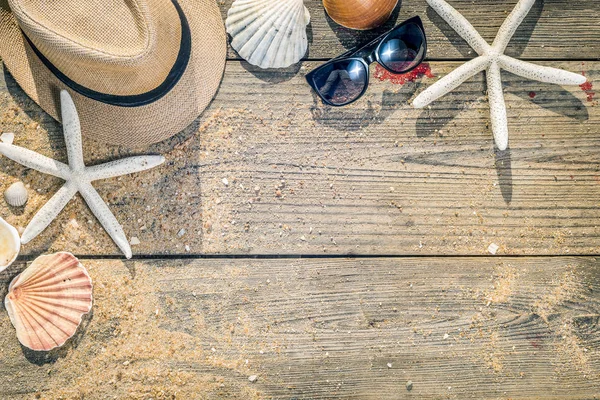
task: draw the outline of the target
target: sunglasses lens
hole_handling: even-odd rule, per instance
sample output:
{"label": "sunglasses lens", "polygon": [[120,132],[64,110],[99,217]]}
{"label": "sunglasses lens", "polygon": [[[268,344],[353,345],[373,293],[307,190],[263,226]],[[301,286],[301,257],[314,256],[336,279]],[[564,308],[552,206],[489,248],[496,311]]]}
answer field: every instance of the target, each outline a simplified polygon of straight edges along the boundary
{"label": "sunglasses lens", "polygon": [[381,45],[379,49],[379,54],[380,62],[387,68],[394,72],[401,73],[413,68],[421,62],[424,58],[426,49],[424,36],[420,27],[414,23],[408,23],[390,34]]}
{"label": "sunglasses lens", "polygon": [[362,93],[367,83],[367,70],[362,62],[354,60],[342,60],[322,67],[316,71],[313,78],[317,90],[320,96],[324,99],[335,105],[343,105],[357,99]]}

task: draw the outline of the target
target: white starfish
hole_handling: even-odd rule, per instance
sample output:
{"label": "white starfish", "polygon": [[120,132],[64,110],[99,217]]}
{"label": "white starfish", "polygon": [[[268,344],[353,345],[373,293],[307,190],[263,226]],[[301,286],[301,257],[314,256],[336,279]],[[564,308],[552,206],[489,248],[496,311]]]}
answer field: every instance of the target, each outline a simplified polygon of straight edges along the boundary
{"label": "white starfish", "polygon": [[507,117],[501,78],[501,69],[526,78],[543,82],[564,85],[579,85],[586,82],[586,78],[581,75],[559,69],[542,66],[526,62],[504,55],[504,51],[515,32],[536,0],[520,0],[500,28],[494,41],[491,46],[484,40],[470,23],[456,10],[443,0],[427,0],[428,4],[478,53],[479,57],[467,62],[436,82],[414,99],[413,104],[414,108],[422,108],[442,96],[453,90],[465,81],[481,71],[486,70],[486,75],[492,127],[493,133],[497,147],[501,150],[506,150],[508,143],[508,130]]}
{"label": "white starfish", "polygon": [[91,184],[92,181],[114,177],[146,170],[162,164],[165,159],[161,156],[140,156],[127,158],[89,167],[84,165],[80,124],[75,106],[68,92],[63,90],[60,94],[62,122],[68,157],[69,164],[67,165],[27,149],[7,143],[0,143],[0,153],[18,163],[43,173],[58,177],[66,181],[56,194],[40,209],[27,226],[21,237],[21,242],[25,244],[32,240],[49,225],[77,192],[81,194],[93,213],[110,236],[127,258],[131,258],[132,252],[123,229],[104,201]]}

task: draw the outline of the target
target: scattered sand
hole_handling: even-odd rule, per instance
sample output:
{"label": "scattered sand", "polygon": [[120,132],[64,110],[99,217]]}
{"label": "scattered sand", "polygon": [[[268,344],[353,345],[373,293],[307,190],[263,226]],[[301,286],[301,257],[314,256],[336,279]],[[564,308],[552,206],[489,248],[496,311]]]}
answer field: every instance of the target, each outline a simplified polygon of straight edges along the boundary
{"label": "scattered sand", "polygon": [[578,287],[573,267],[569,267],[571,268],[563,274],[555,284],[555,288],[551,290],[533,305],[535,313],[537,314],[547,323],[549,322],[548,318],[552,312],[557,312],[556,308],[569,299],[574,297]]}
{"label": "scattered sand", "polygon": [[[63,348],[50,352],[50,356],[58,356],[56,362],[39,366],[29,364],[30,373],[34,373],[37,368],[46,373],[45,379],[26,383],[29,388],[46,388],[37,394],[42,399],[175,399],[218,398],[227,395],[231,397],[250,400],[259,398],[259,390],[246,379],[250,371],[241,360],[229,360],[206,349],[207,343],[203,343],[199,338],[183,332],[168,330],[165,306],[156,289],[165,275],[155,268],[151,268],[141,263],[131,263],[126,266],[116,260],[112,266],[87,260],[86,264],[94,283],[94,300],[93,315],[86,318],[76,337]],[[6,348],[15,348],[19,352],[10,323],[3,318],[0,327],[0,344],[4,345],[4,339],[12,341]],[[13,359],[22,359],[22,354],[7,355]]]}
{"label": "scattered sand", "polygon": [[[184,254],[217,253],[284,253],[307,254],[342,253],[396,253],[398,248],[409,254],[485,254],[490,242],[499,244],[498,254],[549,253],[597,253],[597,226],[575,225],[582,207],[595,207],[594,196],[572,196],[574,192],[594,187],[596,176],[579,174],[571,160],[558,157],[551,138],[525,138],[541,148],[524,148],[524,157],[493,151],[490,128],[485,128],[489,113],[478,83],[468,83],[463,90],[472,92],[470,101],[449,107],[447,101],[433,104],[431,110],[413,110],[408,101],[428,77],[398,85],[374,79],[362,103],[339,109],[324,106],[315,98],[309,97],[302,76],[289,73],[289,80],[279,84],[260,79],[268,75],[252,74],[232,63],[218,97],[198,121],[177,136],[144,150],[131,150],[84,141],[86,161],[91,164],[142,152],[163,153],[168,161],[157,169],[96,183],[96,187],[123,226],[128,237],[136,236],[142,243],[134,248],[137,254]],[[0,92],[0,133],[15,132],[15,143],[60,160],[66,158],[60,126],[11,85],[11,92]],[[120,254],[81,199],[76,197],[46,231],[23,250],[28,254],[44,251],[70,250],[83,254]],[[40,207],[59,189],[61,181],[0,158],[0,192],[18,179],[30,186],[31,199],[23,210],[12,210],[0,201],[0,213],[16,226],[24,227]],[[511,110],[513,136],[523,137],[526,113],[544,113],[543,108],[527,99],[521,110]],[[543,169],[546,159],[555,160],[555,173]],[[447,72],[438,64],[432,66],[437,77]],[[242,80],[247,93],[232,92]],[[589,130],[596,115],[589,110]],[[306,235],[307,227],[313,226],[316,234]],[[184,238],[176,235],[182,228],[188,232]],[[373,237],[385,238],[374,247]],[[247,102],[249,92],[256,101]],[[76,218],[77,227],[68,224]],[[573,94],[583,95],[578,87]],[[305,63],[303,71],[312,67]]]}

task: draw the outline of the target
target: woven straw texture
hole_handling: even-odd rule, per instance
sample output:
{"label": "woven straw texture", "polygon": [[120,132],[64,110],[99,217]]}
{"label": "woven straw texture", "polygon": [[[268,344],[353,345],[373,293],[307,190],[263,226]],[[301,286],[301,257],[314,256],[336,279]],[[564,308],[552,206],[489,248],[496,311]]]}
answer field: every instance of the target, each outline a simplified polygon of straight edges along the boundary
{"label": "woven straw texture", "polygon": [[[101,142],[139,148],[166,139],[181,131],[196,119],[210,102],[217,90],[223,74],[226,54],[226,35],[219,10],[214,0],[178,0],[187,18],[192,37],[191,57],[186,70],[175,87],[164,97],[148,105],[137,107],[118,107],[95,101],[70,90],[47,69],[30,48],[22,34],[18,23],[6,0],[0,0],[0,56],[10,72],[25,92],[56,120],[60,118],[59,92],[63,89],[68,90],[77,106],[83,135]],[[107,20],[86,35],[86,41],[66,43],[64,33],[53,41],[40,34],[32,34],[36,39],[30,38],[39,49],[62,71],[73,69],[75,76],[66,74],[77,82],[98,91],[114,94],[139,94],[154,88],[161,83],[172,66],[178,51],[181,32],[179,19],[170,1],[161,0],[158,6],[151,1],[140,3],[140,11],[126,13],[125,23],[135,24],[127,28],[111,28],[114,35],[124,34],[117,38],[106,34]],[[65,24],[54,28],[49,21],[37,30],[48,32],[67,31],[73,33],[73,39],[87,31],[76,23],[77,18],[72,18],[77,28]],[[148,30],[143,23],[144,18],[156,18],[161,23]],[[105,1],[104,12],[114,16],[113,1]],[[77,56],[86,47],[90,49],[85,55]],[[93,25],[94,18],[81,22]],[[24,16],[18,15],[22,25]],[[104,73],[106,79],[97,79]]]}

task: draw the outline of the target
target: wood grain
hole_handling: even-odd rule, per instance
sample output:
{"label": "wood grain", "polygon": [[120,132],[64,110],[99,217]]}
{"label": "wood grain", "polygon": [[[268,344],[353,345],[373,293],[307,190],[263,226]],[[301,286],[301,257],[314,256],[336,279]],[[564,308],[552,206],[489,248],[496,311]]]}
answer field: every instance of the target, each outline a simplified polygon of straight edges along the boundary
{"label": "wood grain", "polygon": [[[178,136],[148,149],[132,150],[102,146],[87,140],[85,152],[88,164],[146,152],[163,154],[168,161],[158,169],[96,183],[97,190],[108,202],[129,237],[138,237],[142,244],[133,247],[134,254],[421,254],[486,254],[491,242],[500,246],[499,254],[598,254],[600,179],[600,112],[592,91],[526,81],[508,73],[503,74],[509,116],[510,150],[496,153],[491,136],[483,73],[424,110],[413,110],[408,101],[438,78],[420,77],[414,82],[398,85],[372,77],[368,93],[356,104],[340,109],[321,106],[304,81],[303,74],[315,64],[304,64],[300,72],[248,72],[239,62],[229,62],[222,86],[211,106],[196,123]],[[7,74],[0,88],[0,109],[6,110],[0,130],[16,132],[15,143],[57,158],[66,159],[61,128],[25,96]],[[23,250],[23,255],[63,250],[81,254],[120,255],[80,198],[75,198],[50,227]],[[21,167],[4,158],[0,160],[0,192],[18,178],[30,185],[31,198],[25,209],[10,209],[0,201],[0,214],[13,225],[24,227],[41,205],[58,189],[61,181]],[[596,86],[600,63],[553,63],[546,64],[585,73]],[[442,77],[459,63],[431,63],[432,74]]]}
{"label": "wood grain", "polygon": [[[210,107],[193,125],[172,139],[147,149],[116,148],[84,140],[87,164],[148,152],[164,154],[168,162],[156,170],[95,183],[129,236],[139,238],[134,255],[192,257],[164,260],[83,259],[94,281],[94,309],[65,348],[38,354],[19,346],[4,308],[0,306],[0,399],[103,399],[107,398],[298,399],[510,398],[597,399],[600,387],[600,262],[596,257],[564,257],[560,254],[599,255],[600,117],[595,89],[600,75],[599,8],[595,0],[568,2],[557,0],[538,1],[508,47],[507,54],[586,74],[593,86],[587,90],[531,82],[503,73],[509,117],[510,151],[494,151],[482,74],[423,111],[411,109],[410,99],[475,53],[422,0],[404,0],[388,25],[370,33],[350,31],[336,25],[325,15],[319,0],[304,1],[311,12],[308,61],[280,71],[265,71],[240,61],[232,49],[221,89]],[[431,78],[422,77],[398,85],[371,75],[370,89],[362,100],[341,110],[322,106],[306,85],[303,75],[324,59],[331,58],[413,15],[421,15],[428,35]],[[61,160],[67,159],[60,127],[23,94],[8,72],[0,73],[0,132],[16,132],[15,143]],[[23,248],[22,258],[62,249],[81,255],[113,257],[120,254],[80,198],[74,199],[41,237]],[[30,200],[25,208],[10,208],[0,200],[0,216],[22,228],[62,183],[0,157],[0,193],[19,178],[29,185]],[[490,43],[516,1],[450,1]],[[500,255],[549,255],[553,257],[486,257],[314,258],[321,255],[485,255],[490,242],[500,245]],[[4,298],[9,283],[26,265],[21,261],[0,274],[0,299]],[[311,258],[253,259],[268,254],[311,255]],[[199,255],[234,254],[246,257],[197,259]],[[223,17],[233,0],[219,0]]]}
{"label": "wood grain", "polygon": [[[597,22],[600,18],[600,8],[595,0],[572,1],[567,3],[562,0],[538,0],[518,30],[507,49],[507,54],[524,58],[554,60],[597,60],[600,56],[600,37],[597,33]],[[364,32],[347,29],[338,25],[327,16],[320,0],[304,0],[311,14],[311,23],[308,28],[309,48],[306,58],[313,59],[332,58],[392,28],[395,24],[416,15],[420,16],[424,22],[428,43],[428,57],[435,60],[446,59],[462,59],[471,58],[475,55],[471,48],[423,0],[402,0],[387,24],[378,29]],[[475,2],[471,0],[449,0],[450,4],[463,14],[489,43],[493,41],[499,28],[518,0],[479,0]],[[233,0],[219,2],[224,20]],[[236,52],[230,48],[229,57],[233,59],[240,59]]]}
{"label": "wood grain", "polygon": [[[59,351],[34,354],[19,347],[5,312],[0,313],[1,392],[5,398],[30,398],[35,392],[45,399],[68,398],[173,398],[306,399],[505,398],[594,399],[600,391],[600,262],[594,258],[540,257],[536,258],[448,258],[257,260],[190,260],[121,262],[117,260],[84,260],[95,284],[93,316],[87,319],[75,340]],[[0,274],[1,297],[10,279],[24,267],[21,263]],[[247,381],[250,375],[259,376],[254,384]],[[409,380],[414,383],[411,392],[405,388]]]}

